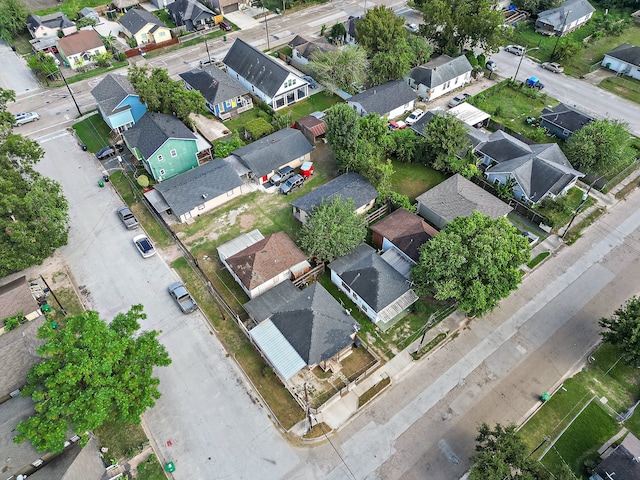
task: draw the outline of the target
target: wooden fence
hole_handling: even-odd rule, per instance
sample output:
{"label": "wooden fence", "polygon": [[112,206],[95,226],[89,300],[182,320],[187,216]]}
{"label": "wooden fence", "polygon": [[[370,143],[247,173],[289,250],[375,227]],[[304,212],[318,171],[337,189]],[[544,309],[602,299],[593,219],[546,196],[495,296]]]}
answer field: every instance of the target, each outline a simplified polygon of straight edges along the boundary
{"label": "wooden fence", "polygon": [[173,39],[164,42],[156,43],[145,44],[141,46],[127,50],[124,52],[127,58],[131,58],[137,55],[141,55],[154,50],[172,45],[179,44],[179,38],[171,38]]}

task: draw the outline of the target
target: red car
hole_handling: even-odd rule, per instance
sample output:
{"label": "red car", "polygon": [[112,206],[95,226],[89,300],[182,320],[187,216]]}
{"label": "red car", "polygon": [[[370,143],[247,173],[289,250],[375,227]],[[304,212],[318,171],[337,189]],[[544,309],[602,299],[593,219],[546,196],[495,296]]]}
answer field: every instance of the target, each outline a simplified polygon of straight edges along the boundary
{"label": "red car", "polygon": [[388,128],[391,130],[401,130],[407,128],[407,124],[403,121],[392,121],[388,123]]}
{"label": "red car", "polygon": [[224,20],[223,20],[219,23],[220,29],[221,29],[225,31],[231,31],[232,29],[232,27],[228,21]]}

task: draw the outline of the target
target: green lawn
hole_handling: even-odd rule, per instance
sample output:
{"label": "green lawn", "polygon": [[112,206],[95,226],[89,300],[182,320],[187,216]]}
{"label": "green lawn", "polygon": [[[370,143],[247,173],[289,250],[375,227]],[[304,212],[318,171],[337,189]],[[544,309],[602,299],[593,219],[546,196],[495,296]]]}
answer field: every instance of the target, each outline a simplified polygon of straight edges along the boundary
{"label": "green lawn", "polygon": [[611,77],[603,80],[599,85],[600,87],[609,91],[621,97],[640,104],[640,81],[629,77]]}
{"label": "green lawn", "polygon": [[166,10],[160,9],[162,10],[158,10],[151,12],[156,16],[170,28],[175,28],[176,26],[169,14]]}
{"label": "green lawn", "polygon": [[568,224],[570,220],[575,213],[577,208],[581,205],[580,210],[582,212],[595,204],[594,198],[589,196],[586,201],[582,204],[582,198],[584,191],[578,187],[574,187],[569,190],[567,194],[554,200],[544,201],[534,209],[549,220],[551,226],[558,229]]}
{"label": "green lawn", "polygon": [[312,94],[304,100],[297,102],[293,106],[284,108],[277,112],[283,114],[287,112],[291,112],[292,118],[293,121],[317,111],[324,111],[336,104],[343,101],[337,96],[326,90]]}
{"label": "green lawn", "polygon": [[119,422],[111,421],[107,421],[100,427],[95,432],[99,439],[100,446],[110,449],[105,455],[105,459],[109,462],[112,459],[118,460],[133,458],[144,446],[148,440],[141,426],[137,424]]}
{"label": "green lawn", "polygon": [[65,0],[64,2],[57,5],[57,6],[44,9],[33,12],[39,15],[45,15],[62,11],[64,13],[72,20],[76,19],[79,11],[85,7],[96,7],[105,5],[105,0]]}
{"label": "green lawn", "polygon": [[392,190],[398,193],[406,195],[411,203],[415,203],[415,198],[429,189],[440,183],[446,179],[445,174],[418,163],[402,163],[394,160],[393,165],[394,173],[392,177]]}
{"label": "green lawn", "polygon": [[146,460],[138,465],[136,479],[141,480],[166,480],[166,475],[164,472],[162,467],[158,461],[157,457],[152,453]]}
{"label": "green lawn", "polygon": [[73,128],[82,142],[86,145],[89,152],[94,153],[110,143],[110,127],[105,123],[100,114],[95,114],[73,125]]}

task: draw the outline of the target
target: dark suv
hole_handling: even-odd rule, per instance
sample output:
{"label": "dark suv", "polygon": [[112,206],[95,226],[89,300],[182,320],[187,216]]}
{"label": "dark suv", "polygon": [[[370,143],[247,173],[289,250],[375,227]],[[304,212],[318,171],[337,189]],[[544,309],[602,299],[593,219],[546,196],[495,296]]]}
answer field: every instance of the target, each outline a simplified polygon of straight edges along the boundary
{"label": "dark suv", "polygon": [[280,186],[280,193],[287,195],[291,193],[295,190],[302,187],[304,183],[305,179],[302,175],[296,173],[296,175],[287,180],[285,183]]}
{"label": "dark suv", "polygon": [[270,179],[274,186],[278,186],[282,183],[290,178],[295,174],[295,170],[290,166],[286,166],[276,171],[276,172]]}

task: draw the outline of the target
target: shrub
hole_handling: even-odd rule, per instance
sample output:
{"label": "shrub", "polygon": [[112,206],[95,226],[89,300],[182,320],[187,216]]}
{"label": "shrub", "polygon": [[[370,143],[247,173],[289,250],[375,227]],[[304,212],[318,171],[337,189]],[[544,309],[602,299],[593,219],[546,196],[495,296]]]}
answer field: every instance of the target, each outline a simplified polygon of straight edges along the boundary
{"label": "shrub", "polygon": [[245,138],[250,139],[257,140],[267,135],[271,134],[274,130],[272,126],[265,119],[261,118],[256,118],[246,123],[244,127],[245,129]]}

